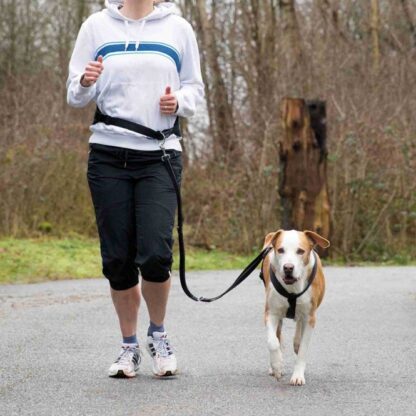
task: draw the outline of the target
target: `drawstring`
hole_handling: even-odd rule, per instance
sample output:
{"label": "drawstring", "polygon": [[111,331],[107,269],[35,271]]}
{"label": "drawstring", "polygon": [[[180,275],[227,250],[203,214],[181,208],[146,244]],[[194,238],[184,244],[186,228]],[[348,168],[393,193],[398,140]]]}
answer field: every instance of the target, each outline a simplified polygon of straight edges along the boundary
{"label": "drawstring", "polygon": [[129,43],[129,25],[128,20],[124,20],[124,23],[126,31],[126,38],[125,47],[125,51],[127,51]]}
{"label": "drawstring", "polygon": [[140,26],[140,28],[138,34],[138,40],[136,42],[136,51],[140,50],[139,49],[140,43],[140,39],[144,29],[145,23],[146,25],[146,20],[143,20]]}
{"label": "drawstring", "polygon": [[[135,36],[137,40],[135,42],[135,51],[138,51],[140,46],[140,39],[146,23],[146,20],[143,20],[141,23],[137,36],[138,37]],[[129,50],[128,49],[129,43],[129,31],[130,29],[129,22],[128,20],[124,20],[124,24],[126,32],[125,51]]]}

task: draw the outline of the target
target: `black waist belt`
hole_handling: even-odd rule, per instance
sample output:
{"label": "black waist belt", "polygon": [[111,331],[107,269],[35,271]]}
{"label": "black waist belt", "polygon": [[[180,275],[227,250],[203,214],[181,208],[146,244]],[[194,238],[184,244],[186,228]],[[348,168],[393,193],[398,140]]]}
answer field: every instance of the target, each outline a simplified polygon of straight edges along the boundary
{"label": "black waist belt", "polygon": [[181,137],[180,125],[179,121],[179,117],[176,118],[174,126],[172,128],[161,131],[157,131],[137,123],[122,119],[121,118],[113,117],[103,114],[97,106],[96,111],[94,117],[93,124],[102,123],[108,125],[112,125],[133,131],[144,136],[148,138],[155,139],[160,141],[164,140],[174,133],[177,137]]}

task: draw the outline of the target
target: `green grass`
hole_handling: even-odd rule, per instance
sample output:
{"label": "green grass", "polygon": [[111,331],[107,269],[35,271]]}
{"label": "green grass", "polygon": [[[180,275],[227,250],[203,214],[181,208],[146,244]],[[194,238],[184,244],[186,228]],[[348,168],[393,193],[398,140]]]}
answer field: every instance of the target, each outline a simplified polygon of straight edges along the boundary
{"label": "green grass", "polygon": [[[74,238],[66,239],[44,238],[40,239],[0,239],[0,283],[32,283],[50,280],[75,279],[89,278],[102,276],[98,241],[93,239]],[[252,258],[233,255],[218,251],[208,251],[188,249],[186,260],[187,270],[238,269],[244,268]],[[178,259],[175,255],[174,267],[178,265]]]}
{"label": "green grass", "polygon": [[[65,239],[50,238],[28,239],[0,239],[0,283],[31,283],[49,280],[75,279],[92,278],[102,276],[98,240],[75,237]],[[186,264],[187,270],[228,270],[232,269],[241,270],[254,258],[255,253],[251,256],[243,256],[235,255],[216,250],[210,251],[199,250],[192,248],[187,248]],[[372,266],[405,265],[415,264],[414,257],[407,255],[400,255],[396,254],[376,261],[367,261],[359,260],[347,263],[340,259],[324,259],[325,265],[351,266]],[[175,255],[174,269],[178,267],[178,256]]]}

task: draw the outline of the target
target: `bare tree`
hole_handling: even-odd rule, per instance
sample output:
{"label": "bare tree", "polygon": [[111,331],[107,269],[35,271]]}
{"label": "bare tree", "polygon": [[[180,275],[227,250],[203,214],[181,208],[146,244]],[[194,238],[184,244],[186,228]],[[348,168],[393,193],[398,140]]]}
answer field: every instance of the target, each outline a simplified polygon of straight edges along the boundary
{"label": "bare tree", "polygon": [[[359,256],[372,259],[384,258],[385,254],[401,256],[416,247],[416,184],[413,177],[416,167],[414,132],[416,125],[413,110],[416,106],[416,62],[414,58],[416,11],[414,1],[359,0],[176,0],[186,18],[193,25],[199,42],[207,100],[207,116],[189,122],[189,131],[195,134],[195,159],[190,158],[184,186],[189,241],[205,247],[217,246],[227,250],[251,252],[265,233],[280,226],[282,219],[278,208],[283,203],[278,191],[278,173],[284,169],[279,157],[278,142],[285,137],[279,122],[279,104],[283,97],[317,98],[327,102],[328,133],[327,188],[320,196],[331,201],[332,240],[335,253],[349,259]],[[96,235],[89,199],[83,176],[89,125],[93,109],[73,110],[64,103],[68,60],[80,25],[90,13],[104,7],[104,0],[0,0],[0,172],[0,234],[38,235],[41,222],[51,223],[57,235],[69,230]],[[328,229],[329,218],[326,206],[313,221],[317,228]],[[294,169],[287,178],[294,181],[310,173],[307,167],[300,174]],[[317,152],[314,141],[308,137],[311,154]],[[299,218],[306,207],[299,200]],[[73,217],[74,206],[79,216]],[[67,189],[64,199],[61,189]]]}
{"label": "bare tree", "polygon": [[195,3],[190,5],[194,20],[199,30],[201,45],[203,70],[205,83],[207,84],[207,102],[210,119],[210,129],[213,141],[214,158],[217,160],[224,158],[228,158],[235,153],[237,146],[236,132],[235,130],[229,91],[228,91],[224,77],[224,69],[221,65],[219,60],[220,54],[218,48],[219,42],[216,40],[219,35],[217,24],[217,10],[218,6],[216,2],[212,2],[207,13],[207,3],[203,0],[196,0]]}
{"label": "bare tree", "polygon": [[279,0],[279,6],[281,14],[283,41],[281,45],[286,51],[287,58],[291,60],[291,65],[301,65],[303,62],[303,58],[302,45],[298,21],[296,13],[295,0]]}
{"label": "bare tree", "polygon": [[414,21],[414,18],[412,14],[410,5],[408,0],[400,0],[401,5],[405,18],[408,28],[411,34],[412,42],[413,47],[416,47],[416,25]]}
{"label": "bare tree", "polygon": [[380,17],[379,0],[371,0],[371,31],[372,39],[373,61],[373,68],[374,72],[378,72],[380,67],[381,52],[380,51]]}

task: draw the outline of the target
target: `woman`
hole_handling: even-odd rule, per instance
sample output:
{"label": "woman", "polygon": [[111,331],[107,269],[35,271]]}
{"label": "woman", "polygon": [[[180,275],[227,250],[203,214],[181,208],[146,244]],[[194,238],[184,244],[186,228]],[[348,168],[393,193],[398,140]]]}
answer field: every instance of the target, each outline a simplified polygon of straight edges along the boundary
{"label": "woman", "polygon": [[[123,128],[97,121],[91,128],[88,180],[94,206],[99,234],[104,275],[109,280],[112,299],[118,316],[123,339],[119,356],[109,369],[109,377],[134,377],[137,373],[141,358],[136,332],[141,293],[148,308],[150,320],[147,342],[147,349],[153,361],[153,373],[158,376],[174,375],[177,371],[176,359],[168,340],[164,325],[168,297],[171,283],[172,247],[172,236],[176,206],[175,192],[167,171],[161,160],[162,153],[158,141]],[[154,5],[153,0],[106,1],[107,8],[90,16],[81,27],[69,66],[68,91],[68,104],[75,107],[84,107],[93,99],[101,113],[143,125],[157,131],[164,131],[173,127],[178,116],[191,117],[203,96],[203,89],[198,48],[192,27],[182,18],[174,14],[174,6],[168,2]],[[179,182],[182,170],[181,147],[178,135],[172,134],[166,138],[165,149],[170,155],[172,165]],[[142,276],[141,291],[138,283],[139,271]]]}

